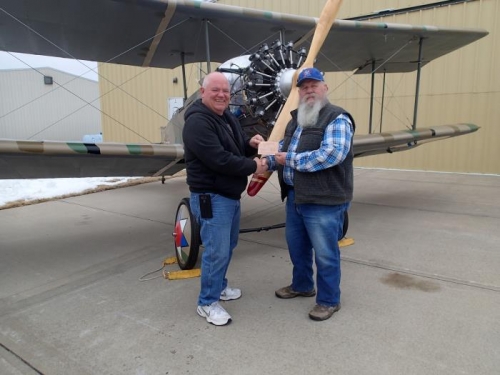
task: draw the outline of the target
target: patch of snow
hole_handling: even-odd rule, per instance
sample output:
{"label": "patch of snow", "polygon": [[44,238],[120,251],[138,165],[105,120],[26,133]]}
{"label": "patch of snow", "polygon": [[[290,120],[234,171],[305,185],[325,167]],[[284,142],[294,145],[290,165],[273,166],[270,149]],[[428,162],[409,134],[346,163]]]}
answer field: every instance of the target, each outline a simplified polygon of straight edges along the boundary
{"label": "patch of snow", "polygon": [[105,178],[94,177],[90,178],[70,178],[48,179],[34,179],[30,180],[24,179],[10,179],[0,180],[0,209],[13,202],[21,201],[28,202],[43,199],[48,199],[66,195],[82,193],[87,190],[97,188],[98,186],[105,185],[111,186],[125,183],[136,178],[130,177],[107,177]]}

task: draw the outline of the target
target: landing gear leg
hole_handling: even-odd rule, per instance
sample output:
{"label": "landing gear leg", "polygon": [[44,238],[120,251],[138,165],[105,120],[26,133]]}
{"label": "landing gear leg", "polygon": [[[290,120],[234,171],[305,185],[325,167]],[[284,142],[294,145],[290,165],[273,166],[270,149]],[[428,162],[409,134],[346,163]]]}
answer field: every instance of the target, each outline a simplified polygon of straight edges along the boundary
{"label": "landing gear leg", "polygon": [[344,216],[343,231],[341,239],[345,237],[348,230],[349,224],[349,218],[348,211],[346,211]]}

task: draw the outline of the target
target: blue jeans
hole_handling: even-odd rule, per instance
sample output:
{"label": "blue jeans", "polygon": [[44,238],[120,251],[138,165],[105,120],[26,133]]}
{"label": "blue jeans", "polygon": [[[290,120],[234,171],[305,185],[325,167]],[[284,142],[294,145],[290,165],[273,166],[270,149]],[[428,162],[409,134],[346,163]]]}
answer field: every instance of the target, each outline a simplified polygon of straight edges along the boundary
{"label": "blue jeans", "polygon": [[236,246],[238,241],[240,222],[240,201],[231,199],[215,194],[210,193],[211,199],[213,217],[207,219],[200,216],[199,193],[191,193],[190,202],[191,210],[200,226],[200,233],[202,242],[204,246],[201,265],[201,289],[198,300],[198,305],[208,305],[219,300],[221,292],[226,288],[227,284],[226,273],[232,256],[233,250]]}
{"label": "blue jeans", "polygon": [[335,206],[308,204],[295,204],[295,190],[290,190],[287,197],[286,208],[286,237],[293,268],[292,290],[303,292],[311,291],[314,287],[313,272],[313,252],[317,270],[316,280],[317,286],[316,303],[325,306],[334,306],[340,302],[340,282],[341,278],[339,240],[342,236],[344,215],[350,206],[349,202]]}

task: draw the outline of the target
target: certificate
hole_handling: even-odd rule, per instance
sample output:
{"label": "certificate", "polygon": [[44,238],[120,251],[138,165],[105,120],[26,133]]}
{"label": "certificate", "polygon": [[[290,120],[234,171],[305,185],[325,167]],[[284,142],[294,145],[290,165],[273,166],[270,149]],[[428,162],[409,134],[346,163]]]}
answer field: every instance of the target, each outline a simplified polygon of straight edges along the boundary
{"label": "certificate", "polygon": [[263,156],[266,155],[273,155],[277,153],[279,145],[277,141],[264,141],[259,144],[258,149],[258,153]]}

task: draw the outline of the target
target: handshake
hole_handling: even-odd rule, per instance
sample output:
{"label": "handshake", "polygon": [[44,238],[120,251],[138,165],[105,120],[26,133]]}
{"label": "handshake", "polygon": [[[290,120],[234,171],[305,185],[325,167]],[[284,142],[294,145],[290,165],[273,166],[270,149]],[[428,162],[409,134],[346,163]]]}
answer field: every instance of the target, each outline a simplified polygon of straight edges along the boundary
{"label": "handshake", "polygon": [[260,157],[255,157],[254,160],[256,163],[257,167],[255,172],[253,173],[256,175],[262,174],[268,170],[268,165],[267,160],[265,157],[259,158]]}
{"label": "handshake", "polygon": [[[286,157],[286,152],[278,152],[278,142],[265,142],[263,138],[259,135],[255,135],[250,141],[250,145],[255,148],[258,148],[260,153],[263,155],[274,155],[274,159],[276,163],[281,165],[285,165]],[[256,162],[257,168],[253,175],[259,175],[266,172],[269,168],[268,159],[264,157],[259,158],[255,156],[254,161]],[[264,144],[265,143],[265,147],[261,148]]]}

